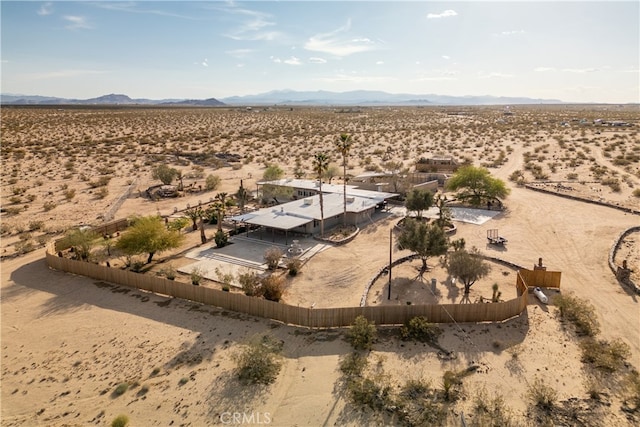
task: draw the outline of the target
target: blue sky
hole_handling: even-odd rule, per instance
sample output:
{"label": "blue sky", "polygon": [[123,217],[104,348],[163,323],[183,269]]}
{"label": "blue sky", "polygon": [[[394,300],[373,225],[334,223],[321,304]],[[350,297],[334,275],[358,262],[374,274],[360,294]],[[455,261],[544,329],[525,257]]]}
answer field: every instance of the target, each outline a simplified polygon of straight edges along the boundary
{"label": "blue sky", "polygon": [[640,3],[636,1],[502,1],[498,2],[372,1],[253,1],[243,2],[211,1],[121,1],[113,2],[91,1],[1,1],[1,92],[85,99],[111,93],[123,93],[135,98],[219,98],[285,89],[345,91],[362,89],[415,94],[519,96],[560,99],[569,102],[640,102]]}

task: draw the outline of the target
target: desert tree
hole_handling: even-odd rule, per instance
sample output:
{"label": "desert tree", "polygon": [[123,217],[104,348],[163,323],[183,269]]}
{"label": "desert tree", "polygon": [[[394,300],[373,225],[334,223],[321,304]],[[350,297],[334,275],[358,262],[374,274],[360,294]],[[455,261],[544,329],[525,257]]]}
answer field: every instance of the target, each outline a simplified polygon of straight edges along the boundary
{"label": "desert tree", "polygon": [[410,218],[406,218],[403,229],[398,239],[398,244],[400,248],[407,249],[412,251],[419,255],[422,261],[422,272],[428,271],[427,260],[429,257],[442,255],[447,252],[448,244],[448,240],[443,229],[436,224],[430,224]]}
{"label": "desert tree", "polygon": [[464,294],[468,295],[471,287],[477,280],[487,275],[490,270],[490,266],[483,259],[480,255],[478,249],[474,247],[469,251],[462,249],[456,250],[448,255],[447,270],[451,276],[459,278],[464,285]]}
{"label": "desert tree", "polygon": [[423,211],[427,210],[433,205],[434,199],[433,195],[430,191],[417,188],[413,188],[407,195],[405,202],[405,206],[408,212],[416,212],[416,218],[421,221]]}
{"label": "desert tree", "polygon": [[342,133],[339,137],[335,142],[336,147],[338,151],[342,156],[343,162],[342,161],[343,171],[343,225],[346,225],[346,214],[347,196],[346,191],[347,175],[346,173],[348,161],[348,156],[350,151],[353,144],[353,139],[350,134]]}
{"label": "desert tree", "polygon": [[390,160],[385,162],[382,164],[383,168],[391,174],[391,183],[393,187],[393,191],[397,193],[405,190],[406,188],[407,181],[406,177],[409,172],[409,168],[404,167],[403,161],[394,161]]}
{"label": "desert tree", "polygon": [[204,213],[204,212],[201,207],[197,206],[193,206],[195,207],[190,207],[188,208],[184,211],[186,216],[192,221],[192,227],[194,231],[198,229],[198,220],[203,217]]}
{"label": "desert tree", "polygon": [[[288,187],[267,183],[262,185],[262,198],[265,203],[272,199],[273,199],[279,204],[278,197],[289,197],[292,193],[292,189]],[[272,164],[268,165],[263,174],[263,181],[275,181],[284,177],[284,171],[277,165]]]}
{"label": "desert tree", "polygon": [[337,165],[333,164],[329,164],[326,170],[323,174],[323,177],[328,180],[328,183],[331,184],[333,178],[339,175],[340,173],[339,168]]}
{"label": "desert tree", "polygon": [[458,191],[458,198],[463,199],[469,199],[474,206],[479,206],[483,200],[490,201],[494,199],[501,199],[507,196],[510,191],[502,180],[492,177],[486,168],[471,166],[465,166],[458,169],[455,174],[451,177],[447,183],[447,188],[454,191]]}
{"label": "desert tree", "polygon": [[134,218],[129,228],[121,235],[115,246],[126,255],[130,256],[145,253],[149,253],[147,263],[150,263],[155,253],[178,247],[179,247],[185,237],[177,231],[168,230],[160,216],[149,216]]}
{"label": "desert tree", "polygon": [[164,185],[170,185],[173,181],[178,175],[178,170],[172,168],[165,164],[161,164],[152,169],[152,178],[160,180]]}
{"label": "desert tree", "polygon": [[205,189],[208,191],[213,191],[217,189],[219,187],[221,180],[219,176],[212,174],[210,174],[206,177],[205,182]]}
{"label": "desert tree", "polygon": [[446,196],[439,192],[434,199],[434,204],[438,209],[438,217],[437,222],[440,226],[444,228],[448,224],[451,222],[451,210],[447,206],[447,202],[449,201]]}
{"label": "desert tree", "polygon": [[329,163],[329,159],[327,155],[321,152],[314,155],[313,162],[313,170],[316,175],[318,179],[319,185],[319,196],[321,220],[320,222],[321,230],[321,237],[324,237],[324,206],[322,186],[322,180],[323,174],[327,171]]}
{"label": "desert tree", "polygon": [[72,247],[78,259],[85,261],[88,261],[92,250],[96,243],[97,236],[95,232],[88,228],[77,228],[67,232],[65,239],[71,248]]}

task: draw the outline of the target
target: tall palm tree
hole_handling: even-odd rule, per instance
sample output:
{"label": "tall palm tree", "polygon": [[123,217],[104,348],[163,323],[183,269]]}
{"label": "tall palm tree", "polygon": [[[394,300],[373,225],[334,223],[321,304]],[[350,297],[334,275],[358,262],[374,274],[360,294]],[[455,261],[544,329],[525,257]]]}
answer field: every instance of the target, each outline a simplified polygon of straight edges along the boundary
{"label": "tall palm tree", "polygon": [[343,202],[344,207],[343,214],[343,225],[346,225],[346,206],[347,202],[346,187],[347,176],[346,175],[347,161],[350,149],[353,143],[351,135],[345,133],[341,133],[339,139],[334,142],[336,146],[343,158]]}
{"label": "tall palm tree", "polygon": [[321,237],[324,237],[324,207],[323,203],[322,180],[323,174],[327,171],[329,164],[329,159],[326,154],[321,152],[314,155],[313,162],[313,169],[317,176],[319,181],[319,198],[320,202],[321,224]]}

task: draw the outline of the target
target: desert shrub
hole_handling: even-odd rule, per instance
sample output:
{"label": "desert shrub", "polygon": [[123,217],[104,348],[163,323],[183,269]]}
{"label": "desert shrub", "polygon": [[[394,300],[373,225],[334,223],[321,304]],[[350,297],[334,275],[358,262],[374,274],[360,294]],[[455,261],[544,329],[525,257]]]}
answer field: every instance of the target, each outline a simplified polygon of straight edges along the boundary
{"label": "desert shrub", "polygon": [[617,339],[611,341],[601,340],[597,340],[593,338],[588,338],[580,343],[582,354],[582,361],[590,364],[599,370],[611,373],[615,372],[622,368],[627,358],[631,356],[629,346],[621,340]]}
{"label": "desert shrub", "polygon": [[167,279],[171,280],[175,280],[176,276],[176,270],[171,264],[169,265],[161,271]]}
{"label": "desert shrub", "polygon": [[196,286],[200,285],[200,283],[203,278],[205,274],[205,271],[200,268],[196,267],[195,267],[191,270],[190,275],[191,283]]}
{"label": "desert shrub", "polygon": [[340,364],[340,368],[341,372],[345,375],[348,380],[353,378],[357,378],[362,377],[365,370],[368,364],[367,358],[356,352],[352,352],[347,355],[341,360]]}
{"label": "desert shrub", "polygon": [[640,376],[637,371],[633,370],[624,378],[622,395],[623,401],[623,409],[628,412],[635,412],[640,411]]}
{"label": "desert shrub", "polygon": [[74,189],[65,189],[63,193],[66,200],[71,200],[75,197],[76,193],[76,190]]}
{"label": "desert shrub", "polygon": [[228,237],[227,233],[222,230],[218,230],[215,234],[214,236],[214,240],[216,244],[216,247],[222,248],[223,247],[228,243]]}
{"label": "desert shrub", "polygon": [[534,381],[528,385],[526,397],[534,406],[547,412],[554,408],[557,398],[557,391],[553,388],[545,383],[545,382],[537,376]]}
{"label": "desert shrub", "polygon": [[119,396],[123,394],[128,390],[129,386],[130,385],[126,382],[125,382],[118,384],[118,385],[114,390],[113,394],[117,396]]}
{"label": "desert shrub", "polygon": [[290,276],[296,276],[299,272],[302,265],[302,261],[298,258],[290,258],[289,260],[288,258],[286,265]]}
{"label": "desert shrub", "polygon": [[487,391],[483,388],[477,392],[473,399],[472,413],[473,417],[471,422],[471,426],[476,427],[497,427],[510,426],[514,424],[512,413],[506,405],[504,399],[501,395],[497,394],[489,398]]}
{"label": "desert shrub", "polygon": [[101,187],[94,192],[94,196],[98,199],[103,199],[109,194],[109,190],[108,187],[104,186],[102,187]]}
{"label": "desert shrub", "polygon": [[439,401],[435,392],[430,386],[430,384],[420,380],[408,380],[401,388],[397,401],[397,413],[400,419],[408,426],[434,426],[447,425],[445,422],[447,414],[441,401]]}
{"label": "desert shrub", "polygon": [[111,423],[111,427],[124,427],[128,425],[129,421],[129,419],[127,415],[121,414],[114,418]]}
{"label": "desert shrub", "polygon": [[453,371],[448,370],[443,374],[442,381],[442,391],[443,399],[448,402],[453,402],[457,400],[461,395],[462,380],[462,376],[458,373]]}
{"label": "desert shrub", "polygon": [[43,208],[46,212],[53,210],[57,205],[55,202],[51,201],[48,201],[44,203]]}
{"label": "desert shrub", "polygon": [[146,264],[142,261],[138,260],[131,262],[131,270],[135,272],[141,272],[145,265]]}
{"label": "desert shrub", "polygon": [[394,407],[393,397],[391,392],[392,388],[387,379],[381,375],[377,375],[373,377],[356,378],[348,382],[347,387],[348,395],[350,399],[354,404],[368,407],[374,410],[386,410]]}
{"label": "desert shrub", "polygon": [[640,188],[638,188],[633,190],[632,195],[637,198],[640,198]]}
{"label": "desert shrub", "polygon": [[413,317],[402,327],[400,332],[403,340],[414,340],[424,342],[437,342],[438,338],[442,334],[442,330],[436,325],[428,322],[428,320],[424,317]]}
{"label": "desert shrub", "polygon": [[373,343],[377,337],[377,331],[374,322],[369,322],[364,316],[360,315],[355,319],[347,336],[349,341],[355,350],[366,350],[371,349]]}
{"label": "desert shrub", "polygon": [[272,301],[279,302],[284,292],[284,279],[280,276],[270,275],[262,279],[260,290],[260,294],[266,299]]}
{"label": "desert shrub", "polygon": [[208,191],[212,191],[216,190],[219,186],[221,181],[220,177],[216,175],[211,174],[206,177],[205,182],[205,189]]}
{"label": "desert shrub", "polygon": [[587,301],[579,298],[572,294],[566,295],[559,295],[554,298],[554,304],[559,308],[561,317],[567,319],[573,324],[578,335],[587,336],[596,336],[599,332],[600,326],[596,316],[595,308]]}
{"label": "desert shrub", "polygon": [[238,352],[233,357],[236,363],[235,373],[240,381],[245,384],[269,384],[275,381],[279,373],[282,364],[280,354],[282,347],[282,343],[276,341],[267,334],[259,338],[255,338],[246,345]]}
{"label": "desert shrub", "polygon": [[250,296],[254,296],[258,294],[260,283],[260,279],[256,273],[252,271],[248,271],[246,272],[242,272],[238,274],[238,281],[240,284],[245,295]]}
{"label": "desert shrub", "polygon": [[268,270],[275,270],[278,266],[281,259],[283,255],[283,253],[278,247],[272,246],[265,251],[264,255],[264,259],[267,264]]}
{"label": "desert shrub", "polygon": [[28,253],[34,250],[35,250],[35,246],[33,242],[30,240],[22,240],[20,241],[15,243],[14,247],[16,254],[21,255]]}
{"label": "desert shrub", "polygon": [[40,220],[31,220],[28,225],[28,229],[31,231],[41,230],[43,228],[44,224],[44,222]]}

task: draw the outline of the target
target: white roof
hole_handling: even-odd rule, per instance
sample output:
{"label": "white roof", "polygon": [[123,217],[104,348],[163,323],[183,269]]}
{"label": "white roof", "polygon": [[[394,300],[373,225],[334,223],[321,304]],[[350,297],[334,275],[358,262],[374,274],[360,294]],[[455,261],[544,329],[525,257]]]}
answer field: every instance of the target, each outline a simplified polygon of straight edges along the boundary
{"label": "white roof", "polygon": [[[320,207],[320,196],[317,195],[289,202],[274,207],[261,209],[247,214],[235,216],[230,218],[231,220],[244,222],[252,224],[287,230],[301,226],[315,220],[321,220]],[[343,194],[323,194],[323,215],[325,219],[340,215],[344,210],[344,201]],[[356,213],[362,212],[373,208],[380,200],[347,195],[347,212]]]}
{"label": "white roof", "polygon": [[[273,181],[258,181],[259,185],[269,184],[279,186],[310,190],[319,191],[319,184],[317,180],[307,180],[287,178]],[[354,196],[382,201],[392,197],[397,196],[397,194],[360,189],[356,186],[351,185],[347,185],[346,190],[347,196]],[[343,194],[343,185],[322,183],[322,193],[330,193]]]}

